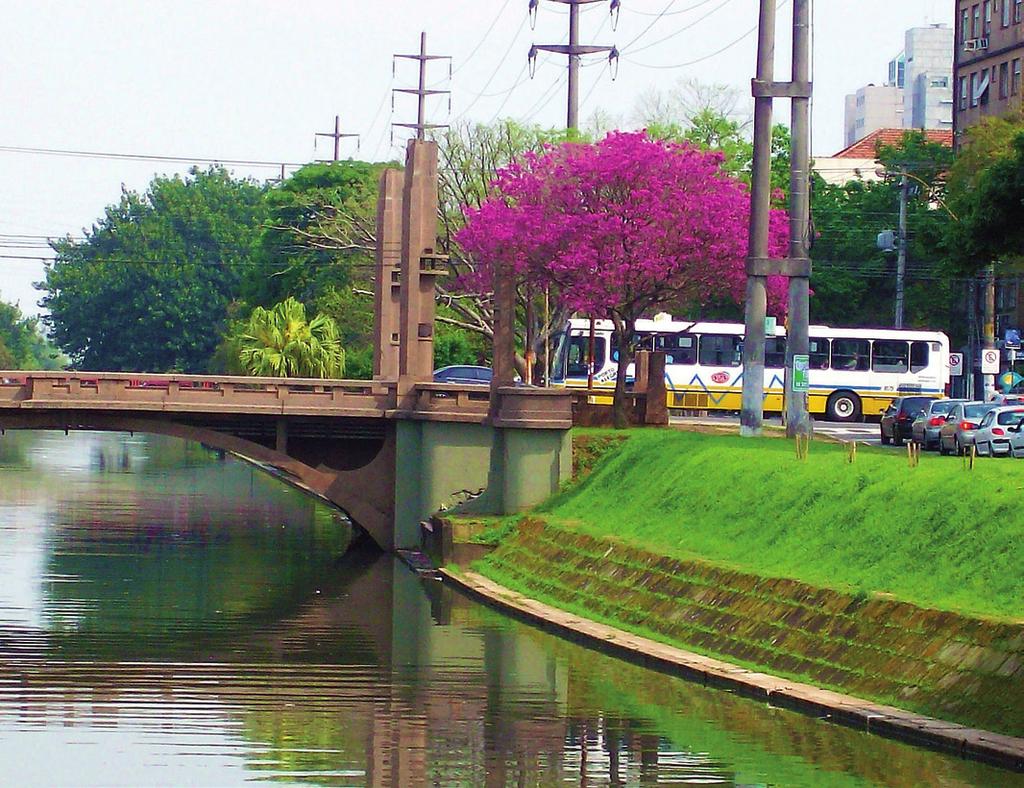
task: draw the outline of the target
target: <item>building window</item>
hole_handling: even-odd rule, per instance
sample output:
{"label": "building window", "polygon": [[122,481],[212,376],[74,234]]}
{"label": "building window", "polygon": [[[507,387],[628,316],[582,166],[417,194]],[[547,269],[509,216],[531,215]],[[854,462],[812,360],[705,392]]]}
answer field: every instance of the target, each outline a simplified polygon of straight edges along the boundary
{"label": "building window", "polygon": [[1001,26],[1004,28],[1008,27],[1011,23],[1011,13],[1010,0],[1001,0],[1002,3],[1001,8]]}
{"label": "building window", "polygon": [[984,5],[984,37],[990,37],[992,26],[992,0],[985,0]]}
{"label": "building window", "polygon": [[960,95],[959,110],[966,110],[968,106],[968,81],[967,77],[963,76],[960,79]]}
{"label": "building window", "polygon": [[983,106],[988,104],[989,98],[990,72],[988,68],[984,68],[981,72],[978,85],[978,103]]}
{"label": "building window", "polygon": [[999,99],[1006,99],[1008,95],[1009,71],[1009,64],[1005,62],[999,65],[998,88]]}
{"label": "building window", "polygon": [[1011,94],[1012,95],[1019,95],[1021,91],[1022,67],[1022,61],[1020,57],[1012,61]]}
{"label": "building window", "polygon": [[977,72],[970,74],[970,107],[977,107],[979,95],[978,90],[978,73]]}
{"label": "building window", "polygon": [[1022,5],[1024,5],[1024,0],[1014,0],[1014,23],[1020,23],[1022,20]]}
{"label": "building window", "polygon": [[979,4],[975,4],[972,9],[972,21],[971,38],[976,38],[980,37],[981,27],[981,8]]}

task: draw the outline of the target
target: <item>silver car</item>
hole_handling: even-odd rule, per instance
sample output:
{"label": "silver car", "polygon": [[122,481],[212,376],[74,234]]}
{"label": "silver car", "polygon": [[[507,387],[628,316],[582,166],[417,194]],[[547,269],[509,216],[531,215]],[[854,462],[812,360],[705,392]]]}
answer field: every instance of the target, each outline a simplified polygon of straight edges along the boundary
{"label": "silver car", "polygon": [[946,418],[956,405],[966,402],[968,400],[956,399],[932,400],[925,409],[914,421],[911,428],[912,440],[920,445],[926,450],[935,450],[939,448],[940,436],[940,429],[946,422]]}
{"label": "silver car", "polygon": [[955,405],[946,418],[945,424],[939,430],[939,452],[944,455],[951,453],[964,454],[974,442],[974,435],[979,423],[987,412],[993,409],[996,405],[979,401],[972,401]]}
{"label": "silver car", "polygon": [[1011,435],[1010,428],[1020,426],[1024,419],[1024,407],[1018,406],[1009,406],[1005,407],[996,407],[986,413],[974,435],[974,442],[978,456],[1008,456],[1011,451]]}

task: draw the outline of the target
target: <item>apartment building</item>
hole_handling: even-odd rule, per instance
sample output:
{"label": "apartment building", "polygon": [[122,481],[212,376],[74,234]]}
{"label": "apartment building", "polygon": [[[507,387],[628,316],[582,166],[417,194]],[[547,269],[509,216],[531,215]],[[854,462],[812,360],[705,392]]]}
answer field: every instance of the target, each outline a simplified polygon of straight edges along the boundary
{"label": "apartment building", "polygon": [[1022,64],[1024,60],[1024,0],[958,0],[955,58],[956,107],[954,128],[958,142],[963,130],[988,115],[1000,116],[1021,108],[1022,92]]}
{"label": "apartment building", "polygon": [[949,130],[953,126],[954,84],[953,77],[954,31],[944,25],[912,28],[906,31],[904,50],[888,63],[888,79],[884,85],[868,85],[847,96],[844,134],[846,146],[850,146],[877,130],[895,128],[933,130]]}

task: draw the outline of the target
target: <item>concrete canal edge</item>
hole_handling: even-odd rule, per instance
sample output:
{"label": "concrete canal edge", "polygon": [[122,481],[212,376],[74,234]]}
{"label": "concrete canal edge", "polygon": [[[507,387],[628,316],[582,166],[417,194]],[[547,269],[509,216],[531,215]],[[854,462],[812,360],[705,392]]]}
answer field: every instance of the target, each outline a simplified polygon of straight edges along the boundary
{"label": "concrete canal edge", "polygon": [[442,568],[441,573],[444,580],[470,596],[549,632],[637,664],[714,688],[724,689],[776,706],[815,716],[856,729],[1024,773],[1024,739],[953,723],[759,672],[674,647],[578,616],[529,598],[502,586],[475,572]]}

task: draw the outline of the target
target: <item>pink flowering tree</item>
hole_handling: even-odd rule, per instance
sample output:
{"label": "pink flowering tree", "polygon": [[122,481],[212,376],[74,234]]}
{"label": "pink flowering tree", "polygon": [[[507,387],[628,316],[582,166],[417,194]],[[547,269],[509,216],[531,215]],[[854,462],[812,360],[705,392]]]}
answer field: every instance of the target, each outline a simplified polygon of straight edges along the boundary
{"label": "pink flowering tree", "polygon": [[[722,170],[722,154],[703,151],[693,146],[651,139],[644,132],[610,134],[599,143],[567,143],[550,147],[500,171],[493,185],[493,196],[476,209],[467,209],[467,225],[455,238],[476,263],[467,287],[492,290],[494,276],[511,276],[540,288],[553,286],[566,309],[613,321],[618,363],[615,399],[616,424],[625,424],[625,373],[633,358],[636,320],[667,305],[701,306],[712,301],[731,300],[740,304],[745,297],[747,244],[750,202],[747,186]],[[775,210],[771,218],[771,255],[784,255],[788,238],[786,213]],[[769,279],[769,311],[784,313],[787,282],[781,276]]]}

